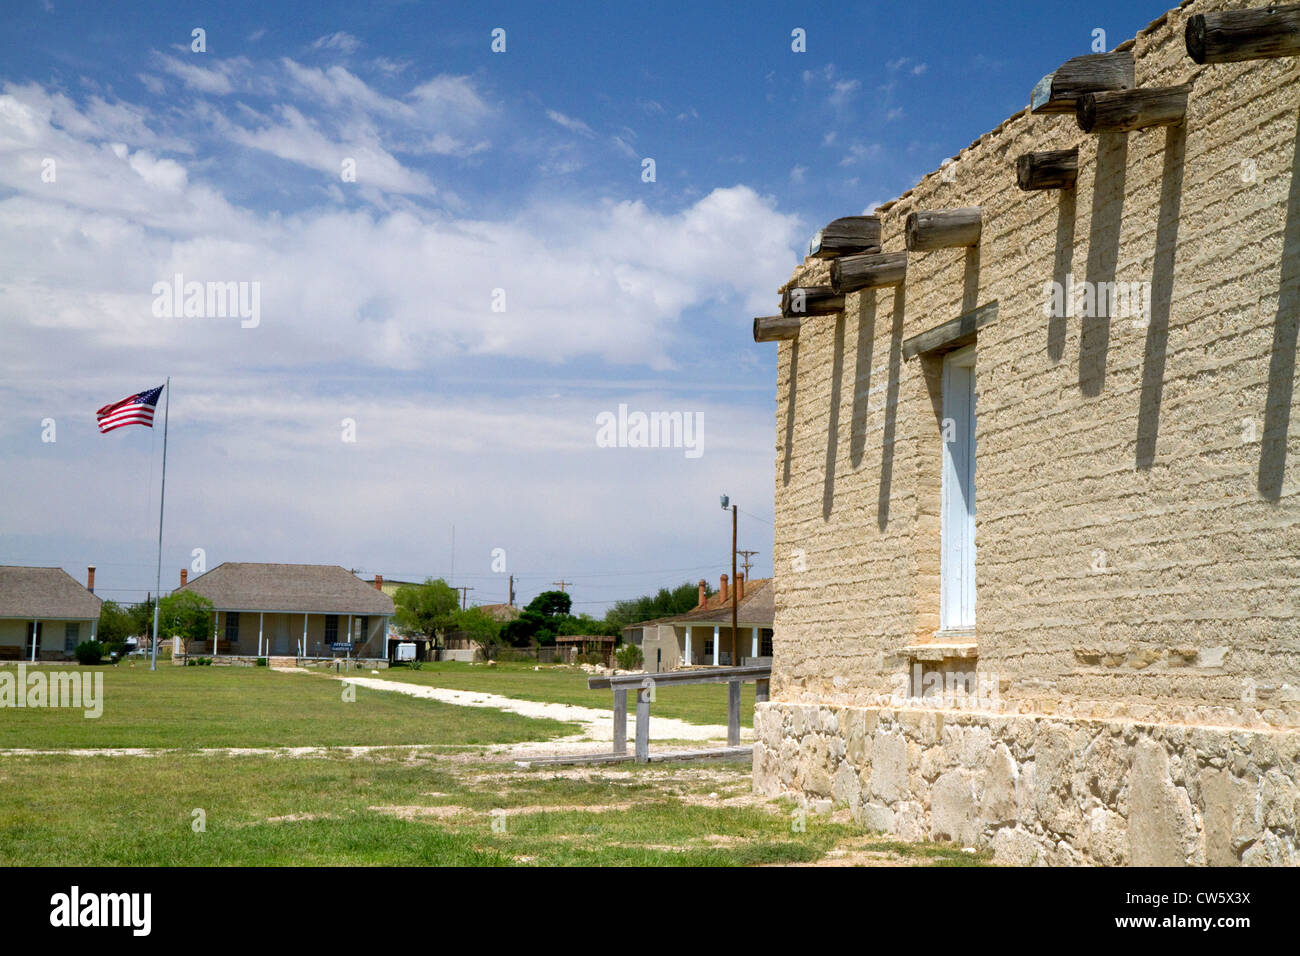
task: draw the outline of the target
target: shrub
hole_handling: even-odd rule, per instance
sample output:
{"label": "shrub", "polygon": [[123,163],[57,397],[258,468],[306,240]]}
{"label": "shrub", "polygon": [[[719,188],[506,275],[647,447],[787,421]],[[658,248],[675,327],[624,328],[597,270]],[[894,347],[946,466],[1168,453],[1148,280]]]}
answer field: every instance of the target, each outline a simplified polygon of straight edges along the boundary
{"label": "shrub", "polygon": [[256,667],[264,667],[268,666],[268,662],[267,658],[263,657],[259,657],[256,661]]}
{"label": "shrub", "polygon": [[104,646],[96,641],[84,641],[77,645],[73,654],[81,665],[96,665],[101,663],[104,655]]}
{"label": "shrub", "polygon": [[626,670],[635,670],[640,668],[644,661],[642,650],[638,645],[627,643],[622,645],[616,650],[615,659],[619,668]]}

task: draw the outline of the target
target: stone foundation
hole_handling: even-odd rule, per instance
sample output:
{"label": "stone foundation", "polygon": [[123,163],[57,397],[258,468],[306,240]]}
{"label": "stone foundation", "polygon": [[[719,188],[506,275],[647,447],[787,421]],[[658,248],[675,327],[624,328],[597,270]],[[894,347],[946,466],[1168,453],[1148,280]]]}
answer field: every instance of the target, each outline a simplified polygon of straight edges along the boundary
{"label": "stone foundation", "polygon": [[756,792],[848,807],[857,821],[905,840],[936,839],[993,850],[996,862],[1023,865],[1300,865],[1300,732],[914,708],[899,709],[767,702],[755,709],[754,784]]}

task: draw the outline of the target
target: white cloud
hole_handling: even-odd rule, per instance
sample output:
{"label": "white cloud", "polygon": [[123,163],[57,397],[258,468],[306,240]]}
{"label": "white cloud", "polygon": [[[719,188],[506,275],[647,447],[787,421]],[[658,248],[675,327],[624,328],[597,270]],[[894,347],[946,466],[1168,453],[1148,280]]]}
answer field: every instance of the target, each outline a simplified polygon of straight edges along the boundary
{"label": "white cloud", "polygon": [[588,137],[594,137],[594,131],[583,121],[573,118],[553,109],[546,109],[546,115],[548,119],[566,129]]}
{"label": "white cloud", "polygon": [[333,50],[348,54],[354,53],[361,45],[361,41],[356,37],[344,31],[339,31],[320,37],[312,43],[312,48],[318,50]]}

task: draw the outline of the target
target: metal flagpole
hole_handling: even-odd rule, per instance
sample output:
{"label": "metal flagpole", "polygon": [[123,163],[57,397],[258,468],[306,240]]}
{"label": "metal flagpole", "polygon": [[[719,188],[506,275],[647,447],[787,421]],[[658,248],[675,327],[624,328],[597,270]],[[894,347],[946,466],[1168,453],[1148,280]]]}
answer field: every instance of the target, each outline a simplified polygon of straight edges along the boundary
{"label": "metal flagpole", "polygon": [[168,376],[165,385],[166,396],[165,404],[163,458],[162,462],[162,477],[160,491],[160,510],[158,544],[157,575],[153,628],[153,639],[151,643],[151,671],[156,671],[157,649],[159,638],[159,615],[161,595],[161,575],[163,519],[165,500],[165,474],[170,391],[170,377]]}

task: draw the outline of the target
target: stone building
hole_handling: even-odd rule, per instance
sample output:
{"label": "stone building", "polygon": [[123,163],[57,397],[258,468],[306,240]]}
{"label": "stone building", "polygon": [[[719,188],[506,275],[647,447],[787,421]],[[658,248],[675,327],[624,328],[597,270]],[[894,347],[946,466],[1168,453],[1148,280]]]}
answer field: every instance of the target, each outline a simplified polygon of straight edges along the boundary
{"label": "stone building", "polygon": [[[943,839],[993,849],[996,860],[1029,864],[1300,864],[1300,517],[1294,384],[1300,292],[1300,56],[1199,63],[1190,54],[1192,18],[1247,5],[1189,0],[1098,61],[1071,61],[1033,90],[1035,105],[1002,123],[867,221],[848,222],[860,243],[839,243],[829,226],[785,287],[782,317],[755,320],[756,339],[779,338],[776,427],[775,634],[771,701],[756,708],[755,789],[849,807],[865,824],[910,839]],[[1131,58],[1132,82],[1105,73],[1118,54]],[[1018,188],[1018,170],[1032,187],[1036,167],[1058,188]],[[1049,110],[1072,78],[1082,83],[1058,113]]]}

